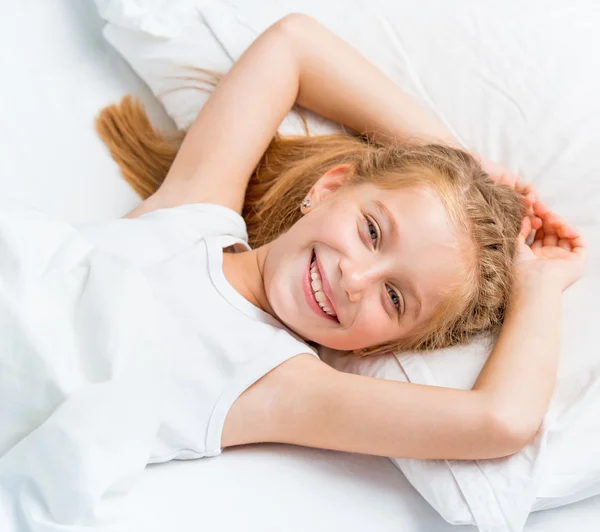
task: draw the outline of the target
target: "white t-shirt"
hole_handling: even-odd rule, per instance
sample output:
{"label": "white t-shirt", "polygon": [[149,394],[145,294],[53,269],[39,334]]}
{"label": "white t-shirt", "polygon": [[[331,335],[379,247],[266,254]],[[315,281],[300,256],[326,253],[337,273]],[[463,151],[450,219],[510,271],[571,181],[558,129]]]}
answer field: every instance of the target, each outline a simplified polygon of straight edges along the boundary
{"label": "white t-shirt", "polygon": [[316,351],[278,321],[242,297],[227,281],[222,271],[223,249],[237,243],[249,250],[245,222],[237,212],[216,204],[185,204],[177,207],[153,211],[134,219],[120,219],[82,225],[77,228],[97,249],[107,251],[137,265],[150,285],[161,322],[161,333],[168,351],[164,353],[166,369],[160,379],[160,426],[149,462],[160,462],[172,459],[188,459],[218,455],[221,451],[221,435],[226,415],[233,403],[246,388],[285,360],[302,353],[317,355]]}

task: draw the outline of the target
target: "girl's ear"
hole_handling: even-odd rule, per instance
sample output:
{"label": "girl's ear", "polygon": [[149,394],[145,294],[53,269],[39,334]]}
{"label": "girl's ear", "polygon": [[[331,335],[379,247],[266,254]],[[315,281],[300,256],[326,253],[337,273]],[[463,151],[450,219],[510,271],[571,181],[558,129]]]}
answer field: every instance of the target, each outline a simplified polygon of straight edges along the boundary
{"label": "girl's ear", "polygon": [[337,191],[347,179],[351,173],[352,168],[350,164],[341,164],[332,168],[322,175],[316,183],[312,187],[307,197],[310,201],[310,207],[313,207],[325,200],[329,195]]}

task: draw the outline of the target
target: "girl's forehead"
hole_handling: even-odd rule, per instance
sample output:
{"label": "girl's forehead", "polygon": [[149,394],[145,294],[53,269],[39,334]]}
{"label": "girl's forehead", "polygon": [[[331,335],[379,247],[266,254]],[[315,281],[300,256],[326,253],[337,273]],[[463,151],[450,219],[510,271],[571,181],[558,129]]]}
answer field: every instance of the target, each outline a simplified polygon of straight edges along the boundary
{"label": "girl's forehead", "polygon": [[354,200],[362,204],[372,204],[379,207],[383,210],[399,217],[408,217],[415,218],[426,217],[431,214],[441,221],[450,221],[447,211],[442,201],[434,190],[428,187],[422,186],[411,186],[389,189],[384,189],[371,184],[366,184],[358,186],[352,195]]}
{"label": "girl's forehead", "polygon": [[425,184],[409,183],[396,186],[385,187],[377,185],[373,183],[362,183],[348,187],[349,191],[354,195],[369,198],[402,198],[419,196],[423,198],[430,197],[433,201],[439,198],[434,188]]}
{"label": "girl's forehead", "polygon": [[378,221],[382,223],[388,234],[388,245],[386,251],[400,262],[404,262],[406,266],[410,265],[417,272],[430,274],[445,272],[453,276],[458,270],[462,271],[465,248],[468,244],[468,236],[458,234],[444,204],[433,190],[422,187],[409,188],[378,192],[372,197],[365,198],[366,203],[378,217]]}

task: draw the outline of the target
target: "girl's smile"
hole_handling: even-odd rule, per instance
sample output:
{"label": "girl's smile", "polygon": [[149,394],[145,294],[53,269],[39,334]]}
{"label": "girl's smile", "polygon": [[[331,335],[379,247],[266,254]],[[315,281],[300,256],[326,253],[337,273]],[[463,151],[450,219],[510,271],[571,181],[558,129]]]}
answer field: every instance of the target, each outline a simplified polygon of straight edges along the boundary
{"label": "girl's smile", "polygon": [[[333,303],[331,294],[326,277],[323,272],[319,267],[318,260],[316,256],[316,252],[313,250],[311,257],[302,279],[303,290],[306,301],[315,314],[323,318],[336,323],[340,323]],[[316,297],[325,297],[324,301],[319,302]],[[316,295],[321,293],[322,296]]]}

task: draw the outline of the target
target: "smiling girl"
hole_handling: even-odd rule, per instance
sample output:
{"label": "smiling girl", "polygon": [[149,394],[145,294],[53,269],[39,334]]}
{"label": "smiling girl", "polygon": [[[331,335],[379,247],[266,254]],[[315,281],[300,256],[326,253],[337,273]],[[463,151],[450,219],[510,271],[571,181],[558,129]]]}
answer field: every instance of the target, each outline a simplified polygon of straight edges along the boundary
{"label": "smiling girl", "polygon": [[[181,143],[153,131],[139,105],[129,99],[103,110],[98,123],[99,131],[129,181],[145,200],[120,221],[88,228],[88,238],[141,264],[155,287],[157,301],[177,317],[179,340],[171,355],[180,369],[172,389],[186,389],[172,401],[172,412],[183,413],[191,426],[171,431],[162,448],[163,457],[197,457],[219,454],[224,447],[260,442],[278,442],[395,457],[474,459],[501,457],[517,452],[535,436],[547,408],[556,378],[561,292],[581,275],[585,252],[578,232],[544,207],[533,191],[505,170],[460,148],[445,129],[356,51],[307,16],[289,15],[264,32],[221,79]],[[338,372],[318,359],[315,347],[326,346],[360,356],[439,348],[467,341],[473,334],[500,329],[497,342],[471,391],[395,382]],[[295,103],[351,128],[362,136],[277,137],[276,129]],[[524,243],[532,228],[537,230],[532,245]]]}

